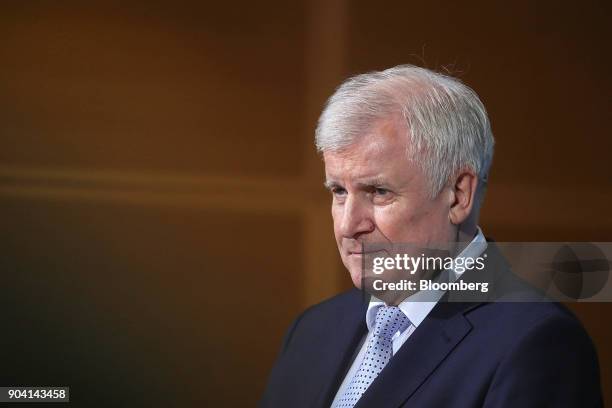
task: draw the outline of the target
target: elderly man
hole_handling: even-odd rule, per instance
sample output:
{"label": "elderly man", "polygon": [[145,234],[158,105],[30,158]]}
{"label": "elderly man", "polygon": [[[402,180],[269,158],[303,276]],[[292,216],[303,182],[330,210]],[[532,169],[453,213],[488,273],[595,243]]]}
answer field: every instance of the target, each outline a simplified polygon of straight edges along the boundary
{"label": "elderly man", "polygon": [[[578,321],[562,307],[552,302],[449,302],[447,293],[418,302],[419,291],[402,297],[364,296],[364,291],[372,294],[364,278],[368,246],[410,243],[422,248],[438,248],[443,243],[451,256],[479,257],[488,245],[477,223],[493,153],[494,142],[485,108],[473,90],[453,78],[414,66],[402,66],[362,75],[347,80],[330,98],[320,118],[315,141],[325,161],[326,185],[331,190],[334,231],[339,252],[356,288],[306,310],[289,328],[260,405],[264,407],[587,407],[602,406],[597,359],[592,343]],[[498,261],[486,273],[502,277],[521,293],[531,293],[528,287],[516,282]],[[474,272],[453,272],[450,279],[473,280]]]}

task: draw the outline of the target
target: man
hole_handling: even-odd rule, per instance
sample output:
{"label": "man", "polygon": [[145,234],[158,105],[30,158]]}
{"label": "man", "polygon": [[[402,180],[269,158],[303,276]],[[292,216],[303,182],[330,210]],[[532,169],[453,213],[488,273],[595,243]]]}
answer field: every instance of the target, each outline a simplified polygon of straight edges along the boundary
{"label": "man", "polygon": [[[339,252],[356,288],[313,307],[300,315],[288,330],[261,403],[263,407],[587,407],[602,406],[597,359],[592,343],[576,318],[559,305],[551,302],[503,302],[505,294],[499,295],[496,302],[450,302],[447,293],[420,300],[421,291],[402,298],[366,296],[359,289],[372,293],[365,285],[364,266],[370,245],[409,243],[422,248],[436,248],[443,242],[454,257],[479,257],[488,245],[477,223],[493,152],[494,141],[485,109],[475,92],[456,79],[414,66],[401,66],[348,79],[329,100],[320,118],[316,134],[317,147],[324,157],[327,187],[331,190],[334,230]],[[507,271],[499,255],[486,272],[513,293],[533,300],[537,295]],[[448,280],[474,280],[475,273],[450,270]]]}

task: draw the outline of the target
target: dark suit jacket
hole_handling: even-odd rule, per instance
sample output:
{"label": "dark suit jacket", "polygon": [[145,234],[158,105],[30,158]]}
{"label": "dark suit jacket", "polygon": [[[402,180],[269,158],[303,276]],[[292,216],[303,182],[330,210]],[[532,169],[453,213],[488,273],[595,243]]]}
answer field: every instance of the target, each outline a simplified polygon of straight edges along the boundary
{"label": "dark suit jacket", "polygon": [[[551,302],[439,302],[394,356],[357,403],[358,408],[415,407],[602,407],[598,362],[593,344],[578,320],[561,305]],[[362,292],[354,289],[308,309],[296,319],[287,332],[260,405],[265,408],[288,407],[329,407],[355,355],[356,350],[367,331],[365,320],[367,302]],[[514,285],[516,293],[532,293],[514,277],[504,272],[503,277]]]}

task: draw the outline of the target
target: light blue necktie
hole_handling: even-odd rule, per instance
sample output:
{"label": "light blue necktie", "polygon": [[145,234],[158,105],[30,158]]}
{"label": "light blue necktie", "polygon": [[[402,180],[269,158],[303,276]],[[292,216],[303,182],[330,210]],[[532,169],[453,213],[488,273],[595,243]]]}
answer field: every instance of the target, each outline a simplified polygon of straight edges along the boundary
{"label": "light blue necktie", "polygon": [[391,338],[396,332],[405,330],[409,326],[410,321],[397,306],[381,306],[377,311],[373,333],[368,343],[365,356],[357,372],[342,396],[337,401],[333,408],[352,408],[388,362],[393,355],[393,351]]}

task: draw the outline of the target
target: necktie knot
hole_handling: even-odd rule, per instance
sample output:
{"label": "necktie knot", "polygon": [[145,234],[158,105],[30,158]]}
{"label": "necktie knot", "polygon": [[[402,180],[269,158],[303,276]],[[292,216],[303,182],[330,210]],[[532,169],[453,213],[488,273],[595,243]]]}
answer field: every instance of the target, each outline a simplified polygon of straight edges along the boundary
{"label": "necktie knot", "polygon": [[375,319],[374,335],[389,339],[397,332],[405,330],[409,326],[410,322],[398,306],[383,306],[378,309]]}

